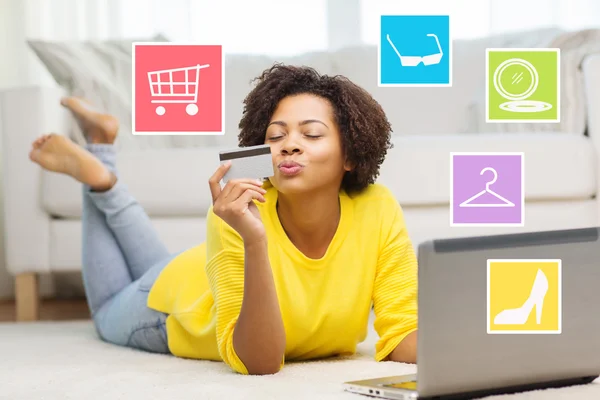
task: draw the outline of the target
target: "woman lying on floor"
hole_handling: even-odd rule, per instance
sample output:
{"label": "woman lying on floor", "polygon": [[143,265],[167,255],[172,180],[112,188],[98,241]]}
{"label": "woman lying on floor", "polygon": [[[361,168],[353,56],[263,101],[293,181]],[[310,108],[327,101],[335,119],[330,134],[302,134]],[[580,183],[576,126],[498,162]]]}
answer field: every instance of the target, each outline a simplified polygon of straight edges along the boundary
{"label": "woman lying on floor", "polygon": [[[307,360],[355,353],[357,344],[366,338],[370,311],[373,303],[378,337],[375,360],[416,363],[417,319],[417,265],[400,206],[391,191],[375,181],[390,144],[391,127],[380,105],[366,92],[343,77],[320,76],[313,69],[276,65],[257,78],[258,83],[246,98],[239,139],[240,146],[270,144],[275,174],[268,181],[238,180],[219,186],[228,166],[220,166],[206,185],[214,201],[207,215],[206,242],[180,253],[171,255],[154,230],[148,217],[118,177],[113,146],[119,125],[114,117],[96,112],[78,98],[65,98],[61,103],[71,111],[86,134],[88,145],[83,149],[64,136],[53,134],[42,136],[33,143],[29,158],[47,170],[67,174],[83,184],[83,280],[90,309],[99,337],[114,344],[193,359],[220,360],[241,374],[273,374],[280,370],[286,360]],[[300,163],[300,173],[280,166],[283,161]]]}

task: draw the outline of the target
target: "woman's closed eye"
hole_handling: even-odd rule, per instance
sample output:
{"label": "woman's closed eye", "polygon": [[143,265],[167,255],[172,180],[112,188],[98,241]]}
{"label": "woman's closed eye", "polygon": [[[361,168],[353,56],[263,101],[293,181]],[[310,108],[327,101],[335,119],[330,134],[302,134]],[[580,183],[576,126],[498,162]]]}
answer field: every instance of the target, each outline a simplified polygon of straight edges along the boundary
{"label": "woman's closed eye", "polygon": [[[312,139],[316,139],[321,137],[324,135],[312,135],[306,134],[305,136]],[[281,138],[284,136],[272,136],[267,139],[269,140],[276,140]]]}

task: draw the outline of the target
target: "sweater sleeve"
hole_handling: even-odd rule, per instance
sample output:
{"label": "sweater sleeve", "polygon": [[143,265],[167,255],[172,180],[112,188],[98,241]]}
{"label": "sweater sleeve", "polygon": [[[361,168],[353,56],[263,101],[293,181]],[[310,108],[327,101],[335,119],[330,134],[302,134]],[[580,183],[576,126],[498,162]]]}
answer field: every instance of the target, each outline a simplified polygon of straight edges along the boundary
{"label": "sweater sleeve", "polygon": [[240,235],[224,221],[215,214],[211,205],[207,215],[207,251],[206,274],[213,297],[216,316],[216,337],[219,353],[223,361],[236,372],[243,374],[248,374],[247,368],[235,352],[233,345],[233,334],[241,308],[243,298],[244,276],[244,259],[245,255],[243,241]]}
{"label": "sweater sleeve", "polygon": [[384,223],[381,250],[378,260],[373,292],[373,301],[375,317],[374,327],[380,337],[376,345],[375,361],[383,361],[406,336],[417,329],[417,259],[405,225],[402,209],[395,199],[385,214],[394,216]]}

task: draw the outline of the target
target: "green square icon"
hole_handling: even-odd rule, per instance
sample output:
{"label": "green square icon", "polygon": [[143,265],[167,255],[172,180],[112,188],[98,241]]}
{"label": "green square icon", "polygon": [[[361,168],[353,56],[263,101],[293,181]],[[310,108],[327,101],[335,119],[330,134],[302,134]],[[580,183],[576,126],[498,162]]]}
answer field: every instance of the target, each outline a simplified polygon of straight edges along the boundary
{"label": "green square icon", "polygon": [[560,49],[548,48],[533,48],[527,49],[505,48],[486,49],[486,122],[517,122],[522,123],[526,122],[537,123],[560,122]]}

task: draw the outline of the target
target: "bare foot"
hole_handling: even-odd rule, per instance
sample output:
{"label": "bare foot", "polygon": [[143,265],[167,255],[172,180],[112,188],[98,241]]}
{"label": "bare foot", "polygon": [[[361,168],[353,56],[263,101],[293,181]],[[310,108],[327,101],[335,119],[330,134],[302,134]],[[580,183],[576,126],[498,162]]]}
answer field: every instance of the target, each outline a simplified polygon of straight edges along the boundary
{"label": "bare foot", "polygon": [[88,143],[105,143],[110,144],[114,143],[118,132],[119,124],[118,119],[111,115],[101,113],[94,109],[92,105],[85,100],[77,97],[66,97],[61,100],[61,104],[71,111],[84,134]]}
{"label": "bare foot", "polygon": [[42,136],[32,143],[32,149],[29,154],[30,159],[38,164],[45,169],[50,171],[67,174],[80,182],[89,185],[94,191],[104,191],[109,189],[116,183],[116,177],[103,165],[101,161],[88,151],[74,143],[67,137],[55,134],[51,134]]}

